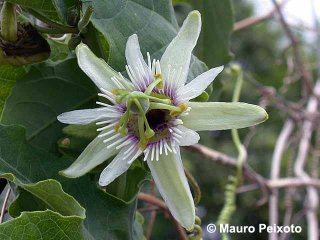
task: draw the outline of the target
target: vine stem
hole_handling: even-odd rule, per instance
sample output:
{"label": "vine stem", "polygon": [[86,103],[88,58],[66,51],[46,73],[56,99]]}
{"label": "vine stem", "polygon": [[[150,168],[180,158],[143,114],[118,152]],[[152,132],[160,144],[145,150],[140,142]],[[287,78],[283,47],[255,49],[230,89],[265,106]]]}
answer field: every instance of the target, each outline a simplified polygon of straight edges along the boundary
{"label": "vine stem", "polygon": [[[229,223],[232,215],[236,209],[236,191],[242,179],[243,171],[243,166],[245,162],[247,157],[247,153],[245,148],[241,141],[237,129],[231,129],[232,138],[233,142],[238,152],[238,155],[236,165],[236,176],[229,176],[229,182],[226,187],[225,194],[225,203],[223,208],[218,218],[218,224],[224,224]],[[231,73],[235,76],[236,80],[236,84],[233,95],[232,101],[235,102],[239,101],[242,86],[243,82],[243,74],[240,66],[236,65],[231,67]],[[225,240],[229,239],[228,237],[224,232],[221,237]]]}
{"label": "vine stem", "polygon": [[200,201],[201,199],[201,190],[197,182],[194,177],[191,173],[191,172],[185,169],[184,168],[185,173],[189,183],[190,183],[190,185],[193,190],[195,196],[194,197],[194,202],[196,206]]}
{"label": "vine stem", "polygon": [[[278,180],[280,175],[281,161],[284,153],[286,149],[286,145],[290,137],[292,132],[294,129],[294,124],[292,120],[287,120],[283,127],[275,145],[275,147],[272,158],[271,170],[270,179],[272,180]],[[279,197],[279,193],[278,189],[272,189],[270,193],[269,202],[269,226],[278,225],[279,220],[278,217],[279,210],[278,207]],[[271,232],[269,235],[269,240],[277,240],[279,235],[275,232]]]}

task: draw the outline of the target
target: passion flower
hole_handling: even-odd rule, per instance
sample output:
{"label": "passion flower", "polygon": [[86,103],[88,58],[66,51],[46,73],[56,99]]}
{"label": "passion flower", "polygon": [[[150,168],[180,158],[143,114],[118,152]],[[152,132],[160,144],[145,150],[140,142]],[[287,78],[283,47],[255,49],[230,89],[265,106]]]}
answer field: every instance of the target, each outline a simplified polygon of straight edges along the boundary
{"label": "passion flower", "polygon": [[126,79],[122,74],[115,71],[106,63],[94,55],[86,45],[80,43],[76,49],[79,66],[92,80],[100,90],[99,96],[108,100],[97,102],[100,108],[73,111],[61,114],[58,118],[61,122],[71,124],[88,124],[95,121],[99,127],[100,133],[87,147],[74,163],[61,173],[68,177],[80,177],[109,158],[115,156],[111,163],[102,171],[99,181],[100,186],[106,186],[128,169],[132,163],[140,157],[147,162],[158,189],[168,206],[172,214],[180,224],[188,230],[193,230],[195,218],[195,209],[190,189],[184,171],[181,159],[179,147],[191,145],[197,143],[201,137],[194,131],[209,130],[216,130],[247,127],[264,121],[267,117],[266,112],[258,106],[242,103],[206,103],[190,102],[190,100],[200,95],[223,69],[223,67],[214,68],[200,75],[190,82],[186,84],[192,52],[198,38],[201,26],[201,18],[199,12],[193,11],[187,17],[177,36],[172,41],[167,48],[160,61],[151,59],[148,53],[146,63],[141,53],[137,35],[130,36],[126,44],[127,74],[130,80]]}

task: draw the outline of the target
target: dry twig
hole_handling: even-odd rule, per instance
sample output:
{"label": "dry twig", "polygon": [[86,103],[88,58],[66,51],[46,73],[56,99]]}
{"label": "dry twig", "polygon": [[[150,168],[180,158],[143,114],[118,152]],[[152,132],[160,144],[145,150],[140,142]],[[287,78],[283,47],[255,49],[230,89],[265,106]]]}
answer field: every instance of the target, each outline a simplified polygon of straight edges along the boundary
{"label": "dry twig", "polygon": [[[313,128],[313,122],[306,119],[303,124],[302,129],[302,134],[299,146],[298,154],[295,162],[294,171],[296,175],[303,180],[307,181],[311,179],[304,169],[307,160]],[[319,203],[318,194],[317,190],[313,187],[309,186],[307,189],[307,195],[308,201],[307,212],[308,232],[309,240],[319,240],[319,231],[318,226],[317,211]],[[307,107],[307,111],[312,113],[317,111],[318,107],[318,100],[315,96],[311,96],[308,103]],[[315,86],[314,91],[314,95],[320,95],[320,80],[318,80]]]}
{"label": "dry twig", "polygon": [[303,85],[305,89],[308,93],[312,93],[313,89],[313,83],[311,75],[307,70],[303,59],[300,52],[299,45],[298,41],[292,32],[282,13],[281,6],[276,0],[272,0],[273,3],[278,13],[280,22],[285,32],[291,43],[292,48],[293,50],[293,54],[295,58],[296,64],[296,66],[302,78],[304,84]]}
{"label": "dry twig", "polygon": [[[270,178],[271,180],[275,180],[279,179],[280,173],[281,162],[283,154],[287,147],[287,143],[290,136],[292,132],[294,127],[294,123],[290,120],[287,120],[277,140],[273,154],[271,168],[271,174]],[[269,199],[269,226],[279,225],[278,224],[278,215],[279,211],[278,207],[279,193],[277,189],[272,189],[271,192]],[[271,232],[269,235],[269,240],[277,240],[279,235],[275,232]]]}
{"label": "dry twig", "polygon": [[[278,9],[274,8],[265,14],[261,16],[251,17],[241,20],[235,23],[234,24],[233,28],[233,32],[239,31],[247,28],[260,23],[266,20],[268,20],[272,18],[277,10]],[[288,1],[289,0],[285,0],[278,4],[281,6],[285,5]]]}

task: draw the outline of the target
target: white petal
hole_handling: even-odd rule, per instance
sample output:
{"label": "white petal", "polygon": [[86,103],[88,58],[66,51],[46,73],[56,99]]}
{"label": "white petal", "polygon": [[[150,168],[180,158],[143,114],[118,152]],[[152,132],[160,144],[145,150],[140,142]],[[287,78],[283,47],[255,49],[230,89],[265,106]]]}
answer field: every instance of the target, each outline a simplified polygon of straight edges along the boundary
{"label": "white petal", "polygon": [[209,130],[218,130],[235,129],[247,127],[255,125],[260,123],[264,121],[268,118],[268,115],[264,109],[258,106],[250,104],[237,102],[230,103],[218,102],[189,102],[188,105],[191,109],[188,115],[181,117],[185,127],[187,127],[196,131]]}
{"label": "white petal", "polygon": [[171,41],[161,59],[160,63],[162,71],[165,81],[169,79],[168,76],[173,73],[173,69],[179,72],[173,80],[176,82],[172,83],[178,87],[183,86],[187,78],[190,62],[192,51],[195,46],[199,36],[201,28],[201,14],[197,11],[192,11],[187,17],[182,26],[176,37]]}
{"label": "white petal", "polygon": [[174,217],[182,226],[188,230],[192,230],[194,226],[195,216],[195,209],[193,199],[191,193],[181,160],[179,148],[176,149],[177,154],[168,152],[170,153],[168,155],[162,154],[160,157],[159,161],[152,161],[148,158],[147,162],[157,187],[159,191],[166,203],[171,213]]}
{"label": "white petal", "polygon": [[200,95],[209,86],[219,73],[223,70],[223,66],[221,66],[209,70],[203,73],[197,77],[189,83],[182,87],[178,90],[178,99],[183,102],[194,98]]}
{"label": "white petal", "polygon": [[179,135],[183,136],[181,137],[183,138],[179,139],[179,145],[182,146],[189,146],[198,143],[198,142],[200,139],[200,138],[199,134],[192,130],[181,125],[180,124],[177,128],[183,133]]}
{"label": "white petal", "polygon": [[[133,161],[134,160],[138,158],[141,154],[142,152],[140,151],[138,146],[135,146],[134,149],[131,154],[128,154],[128,150],[132,147],[131,143],[130,145],[123,148],[121,150],[118,154],[112,161],[102,172],[99,179],[99,185],[102,186],[106,186],[112,182],[123,173],[128,170]],[[134,159],[131,158],[136,158]]]}
{"label": "white petal", "polygon": [[113,77],[117,77],[117,80],[122,83],[126,87],[132,84],[127,80],[120,78],[117,72],[110,67],[104,60],[99,58],[84,44],[80,43],[76,48],[76,52],[78,63],[80,67],[95,84],[99,89],[103,88],[110,92],[114,89],[120,88],[116,84],[112,79]]}
{"label": "white petal", "polygon": [[68,124],[79,124],[84,125],[107,118],[109,114],[109,111],[105,108],[97,108],[93,109],[75,110],[73,111],[67,112],[60,114],[57,118],[60,122]]}
{"label": "white petal", "polygon": [[128,39],[126,46],[125,52],[127,63],[133,70],[136,76],[141,76],[142,78],[139,77],[135,80],[141,83],[142,85],[149,82],[151,77],[149,68],[144,59],[140,49],[138,38],[136,34],[132,34]]}
{"label": "white petal", "polygon": [[[115,147],[107,149],[107,143],[103,143],[103,139],[101,138],[96,137],[85,149],[73,164],[66,169],[60,172],[61,175],[71,178],[74,178],[79,177],[85,174],[111,157],[115,155],[120,151],[115,148]],[[107,131],[105,131],[101,133],[105,133]]]}

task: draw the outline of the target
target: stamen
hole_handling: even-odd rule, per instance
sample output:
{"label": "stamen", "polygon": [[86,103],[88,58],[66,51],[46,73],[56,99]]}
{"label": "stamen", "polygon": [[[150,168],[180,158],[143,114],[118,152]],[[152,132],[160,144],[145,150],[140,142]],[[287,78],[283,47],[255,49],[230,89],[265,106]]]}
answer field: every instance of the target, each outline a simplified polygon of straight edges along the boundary
{"label": "stamen", "polygon": [[156,75],[159,75],[157,74],[161,75],[161,69],[159,60],[157,60],[156,63]]}
{"label": "stamen", "polygon": [[107,139],[103,140],[104,143],[106,143],[122,135],[118,133],[113,136]]}
{"label": "stamen", "polygon": [[143,161],[146,161],[148,156],[150,152],[150,148],[146,148],[146,150],[144,152],[145,155]]}
{"label": "stamen", "polygon": [[162,153],[163,145],[163,141],[165,140],[161,139],[160,144],[160,156]]}
{"label": "stamen", "polygon": [[111,102],[115,104],[115,102],[113,94],[103,88],[100,88],[100,90],[105,94],[99,93],[98,92],[98,96],[99,96],[103,97],[107,99]]}
{"label": "stamen", "polygon": [[121,73],[122,72],[118,72],[120,79],[121,77],[122,83],[124,86],[125,84],[125,88],[128,89],[132,90],[132,86],[131,86],[129,81],[126,80],[128,79],[125,79]]}
{"label": "stamen", "polygon": [[156,161],[159,161],[159,143],[160,142],[156,143]]}
{"label": "stamen", "polygon": [[[107,107],[112,107],[112,105],[109,105],[109,104],[98,101],[96,101],[96,104]],[[98,95],[100,94],[102,93],[98,93]]]}
{"label": "stamen", "polygon": [[125,146],[126,146],[132,142],[132,139],[128,138],[126,141],[116,147],[116,149],[119,149]]}
{"label": "stamen", "polygon": [[117,86],[117,87],[121,89],[125,89],[125,87],[119,80],[116,76],[112,77],[111,80],[113,80]]}
{"label": "stamen", "polygon": [[176,150],[175,149],[175,145],[174,141],[171,141],[171,145],[172,151],[173,153],[177,154]]}
{"label": "stamen", "polygon": [[115,131],[113,130],[111,130],[107,132],[99,135],[97,137],[99,138],[107,136],[113,133],[115,133]]}
{"label": "stamen", "polygon": [[104,127],[97,129],[97,131],[100,131],[105,130],[114,126],[118,123],[116,122],[113,123],[108,125]]}
{"label": "stamen", "polygon": [[152,146],[151,159],[152,162],[154,158],[155,149],[155,147],[153,144]]}
{"label": "stamen", "polygon": [[126,155],[132,151],[132,149],[135,149],[133,148],[137,146],[134,144],[124,152],[124,155]]}
{"label": "stamen", "polygon": [[108,149],[114,146],[119,144],[120,143],[121,143],[127,139],[127,137],[122,137],[124,138],[121,138],[111,144],[107,146],[107,150]]}
{"label": "stamen", "polygon": [[164,86],[165,84],[165,90],[167,94],[169,91],[170,77],[171,70],[171,66],[169,63],[168,68],[168,73],[167,74],[164,83],[165,81]]}
{"label": "stamen", "polygon": [[[111,119],[107,120],[98,122],[96,122],[96,126],[97,125],[107,124],[112,122],[116,120],[113,119]],[[114,124],[116,124],[115,122]]]}
{"label": "stamen", "polygon": [[105,126],[97,129],[96,131],[102,131],[106,129],[110,128],[109,124],[108,126]]}
{"label": "stamen", "polygon": [[137,79],[139,79],[137,82],[144,88],[146,88],[146,83],[143,81],[142,81],[144,78],[144,73],[142,65],[142,62],[140,67],[136,67],[135,70],[136,68],[136,73]]}
{"label": "stamen", "polygon": [[[165,148],[169,150],[169,152],[172,152],[172,150],[169,146],[166,140],[165,143]],[[166,154],[167,156],[167,153]]]}
{"label": "stamen", "polygon": [[138,72],[133,71],[132,67],[129,65],[128,64],[128,69],[130,70],[132,77],[133,75],[134,82],[139,89],[141,91],[142,91],[142,87],[143,86],[139,85],[140,81],[139,82],[140,76],[137,76],[137,74]]}
{"label": "stamen", "polygon": [[137,157],[143,152],[138,148],[137,152],[136,153],[128,162],[128,164],[130,164],[137,159]]}
{"label": "stamen", "polygon": [[132,68],[130,66],[126,65],[126,70],[131,81],[137,89],[141,90],[140,86],[139,85],[135,79],[134,73],[132,72]]}
{"label": "stamen", "polygon": [[[146,72],[141,61],[141,59],[139,59],[140,72],[142,73],[141,79],[143,79],[147,77],[148,77],[149,74]],[[146,80],[148,80],[147,84],[149,84],[149,79]]]}
{"label": "stamen", "polygon": [[151,74],[152,72],[151,58],[149,52],[147,52],[147,55],[148,67],[150,71]]}

